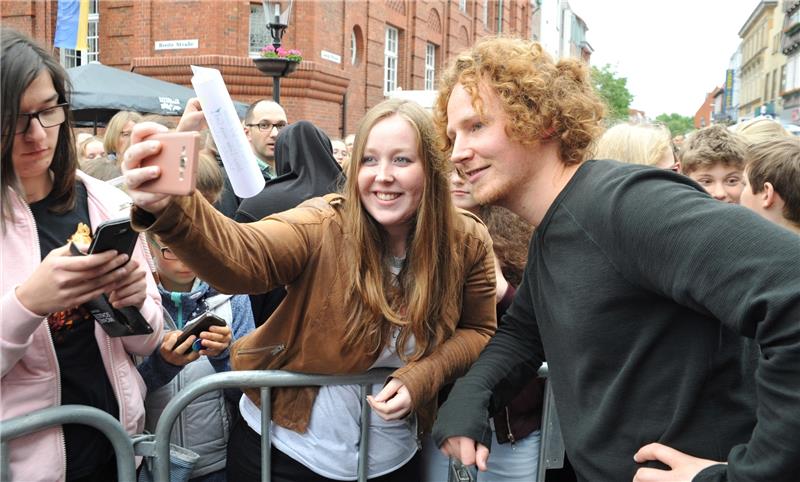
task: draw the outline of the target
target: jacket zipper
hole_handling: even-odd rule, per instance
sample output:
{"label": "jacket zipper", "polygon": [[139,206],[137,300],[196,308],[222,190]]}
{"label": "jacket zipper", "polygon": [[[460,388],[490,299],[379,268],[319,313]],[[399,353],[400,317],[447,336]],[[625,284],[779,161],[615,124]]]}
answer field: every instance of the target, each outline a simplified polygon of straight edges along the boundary
{"label": "jacket zipper", "polygon": [[[49,325],[49,323],[46,318],[43,322],[47,325],[48,336],[52,352],[56,359],[56,385],[57,389],[56,396],[56,406],[61,406],[61,394],[60,371],[60,367],[58,363],[57,357],[53,340],[52,339],[52,332]],[[62,447],[63,461],[64,473],[66,478],[66,466],[67,462],[66,457],[66,442],[62,425],[59,434]],[[38,243],[38,237],[37,239],[37,245]]]}
{"label": "jacket zipper", "polygon": [[244,355],[258,353],[266,351],[269,351],[270,355],[277,355],[285,349],[285,344],[279,344],[277,345],[272,345],[263,347],[247,348],[240,349],[238,352],[238,355]]}
{"label": "jacket zipper", "polygon": [[126,416],[124,404],[121,400],[120,393],[117,392],[120,388],[120,383],[113,359],[113,354],[111,342],[111,338],[106,336],[106,342],[108,350],[109,360],[111,369],[112,377],[115,383],[112,383],[112,388],[114,389],[114,393],[117,400],[119,417],[119,420],[123,427],[123,429],[127,429],[125,425]]}
{"label": "jacket zipper", "polygon": [[[56,406],[61,406],[61,394],[60,369],[50,326],[46,315],[42,322],[46,325],[48,334],[48,339],[52,354],[55,359],[55,363],[56,371],[55,375],[56,385]],[[35,221],[32,210],[27,202],[22,201],[32,221],[33,230],[33,234],[36,240],[36,251],[41,259],[41,246]],[[66,442],[62,425],[58,435],[59,436],[62,448],[62,456],[64,475],[66,479]]]}
{"label": "jacket zipper", "polygon": [[510,412],[508,408],[508,406],[505,407],[506,417],[506,421],[508,432],[508,436],[509,440],[511,443],[512,447],[514,446],[515,442],[515,438],[512,431],[510,423]]}

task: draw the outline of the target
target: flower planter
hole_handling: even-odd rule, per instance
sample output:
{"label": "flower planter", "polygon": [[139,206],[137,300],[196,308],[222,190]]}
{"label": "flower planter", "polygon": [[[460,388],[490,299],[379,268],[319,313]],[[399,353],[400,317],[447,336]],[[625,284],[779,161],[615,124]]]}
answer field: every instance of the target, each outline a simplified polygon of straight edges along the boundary
{"label": "flower planter", "polygon": [[284,77],[295,71],[298,66],[299,62],[290,60],[283,58],[252,58],[253,62],[258,69],[267,76],[274,77]]}

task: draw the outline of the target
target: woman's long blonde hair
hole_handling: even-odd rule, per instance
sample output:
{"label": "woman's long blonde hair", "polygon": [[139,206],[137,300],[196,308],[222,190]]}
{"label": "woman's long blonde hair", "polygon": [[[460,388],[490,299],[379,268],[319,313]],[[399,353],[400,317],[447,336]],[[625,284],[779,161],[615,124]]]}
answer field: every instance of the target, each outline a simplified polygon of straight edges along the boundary
{"label": "woman's long blonde hair", "polygon": [[[345,185],[343,191],[347,199],[342,208],[346,233],[351,237],[347,280],[349,284],[346,302],[350,310],[346,342],[351,345],[365,343],[373,353],[381,350],[387,343],[392,325],[401,327],[396,350],[405,361],[418,360],[451,335],[441,320],[459,315],[464,277],[461,259],[455,246],[454,233],[457,216],[450,197],[448,177],[450,168],[441,151],[437,149],[437,139],[431,117],[422,107],[411,101],[392,99],[380,103],[368,111],[358,126]],[[368,135],[376,123],[396,115],[406,120],[416,132],[425,179],[422,198],[410,231],[404,265],[395,282],[389,269],[389,253],[386,232],[363,207],[358,191],[358,175]],[[414,350],[406,357],[406,347],[412,334],[415,342]]]}

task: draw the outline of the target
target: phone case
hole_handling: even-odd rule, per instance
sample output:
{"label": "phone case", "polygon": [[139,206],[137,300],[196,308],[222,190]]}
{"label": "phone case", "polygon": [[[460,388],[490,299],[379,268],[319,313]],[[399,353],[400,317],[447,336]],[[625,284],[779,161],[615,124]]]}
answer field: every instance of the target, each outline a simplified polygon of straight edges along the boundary
{"label": "phone case", "polygon": [[171,133],[158,134],[148,137],[148,140],[159,140],[161,144],[161,151],[157,155],[142,161],[142,167],[156,165],[161,168],[161,174],[159,178],[141,185],[139,189],[149,192],[177,195],[189,195],[194,191],[196,183],[196,174],[199,152],[201,145],[201,135],[197,132],[169,132]]}
{"label": "phone case", "polygon": [[137,308],[130,306],[117,309],[112,306],[108,301],[107,296],[103,294],[94,299],[83,304],[110,337],[132,336],[148,334],[154,332],[152,328],[143,317]]}
{"label": "phone case", "polygon": [[212,326],[226,326],[227,324],[222,318],[210,312],[205,312],[196,318],[186,323],[181,334],[173,347],[173,350],[192,335],[199,336],[200,332],[207,331]]}
{"label": "phone case", "polygon": [[102,252],[113,249],[120,253],[127,253],[130,259],[138,239],[138,233],[131,227],[130,220],[128,217],[106,221],[100,224],[94,234],[88,252],[89,254]]}
{"label": "phone case", "polygon": [[450,458],[449,464],[450,472],[448,476],[448,482],[475,482],[477,479],[477,467],[473,465],[469,466],[463,465],[458,459]]}

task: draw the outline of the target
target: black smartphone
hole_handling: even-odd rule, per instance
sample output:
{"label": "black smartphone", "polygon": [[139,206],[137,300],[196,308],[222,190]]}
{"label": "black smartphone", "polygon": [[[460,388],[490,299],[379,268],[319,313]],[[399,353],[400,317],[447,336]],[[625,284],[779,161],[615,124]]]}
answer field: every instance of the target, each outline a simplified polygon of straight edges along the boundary
{"label": "black smartphone", "polygon": [[477,479],[477,468],[475,465],[467,466],[463,465],[458,459],[450,458],[449,464],[450,472],[448,476],[448,482],[475,482]]}
{"label": "black smartphone", "polygon": [[210,326],[226,326],[227,324],[225,320],[211,312],[206,312],[188,322],[187,322],[172,349],[173,351],[192,335],[199,337],[200,333],[204,331],[209,331]]}
{"label": "black smartphone", "polygon": [[124,253],[131,257],[138,239],[138,233],[132,228],[129,217],[103,221],[97,228],[94,234],[93,239],[88,251],[89,254],[98,253],[113,249],[120,253]]}

